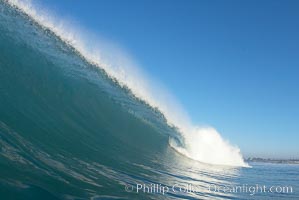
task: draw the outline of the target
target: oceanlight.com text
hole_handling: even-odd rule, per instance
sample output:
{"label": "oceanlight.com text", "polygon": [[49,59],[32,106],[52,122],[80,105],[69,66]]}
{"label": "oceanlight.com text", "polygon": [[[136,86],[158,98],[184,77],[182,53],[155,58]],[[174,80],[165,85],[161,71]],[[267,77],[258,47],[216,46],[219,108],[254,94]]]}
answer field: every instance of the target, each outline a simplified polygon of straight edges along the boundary
{"label": "oceanlight.com text", "polygon": [[291,186],[281,186],[277,185],[269,186],[256,184],[254,185],[249,185],[245,184],[241,185],[233,186],[220,185],[210,184],[208,190],[213,193],[221,192],[226,193],[245,193],[251,195],[251,196],[256,194],[259,193],[275,193],[284,194],[293,193],[293,187]]}
{"label": "oceanlight.com text", "polygon": [[292,186],[285,186],[275,185],[269,186],[257,184],[253,185],[244,184],[242,185],[222,185],[210,184],[205,187],[189,184],[174,184],[170,186],[161,184],[152,183],[150,184],[138,183],[131,185],[132,184],[125,185],[125,190],[128,192],[140,193],[153,194],[159,194],[164,195],[168,193],[194,193],[192,194],[201,193],[206,193],[204,192],[213,193],[232,193],[230,194],[237,193],[242,193],[247,194],[252,196],[259,193],[269,193],[286,194],[294,192]]}

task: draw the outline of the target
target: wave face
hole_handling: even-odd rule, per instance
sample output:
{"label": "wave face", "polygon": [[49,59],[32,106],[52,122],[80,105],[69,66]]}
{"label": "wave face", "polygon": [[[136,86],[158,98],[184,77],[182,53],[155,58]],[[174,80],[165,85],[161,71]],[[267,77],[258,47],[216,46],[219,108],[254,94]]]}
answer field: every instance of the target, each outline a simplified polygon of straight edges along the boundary
{"label": "wave face", "polygon": [[[177,129],[181,138],[179,143],[175,142],[176,140],[171,139],[170,143],[173,148],[179,152],[192,159],[207,163],[223,165],[240,166],[249,166],[243,160],[240,150],[236,147],[230,145],[227,141],[223,140],[219,133],[214,128],[204,128],[192,125],[189,119],[185,116],[183,111],[174,103],[165,92],[158,91],[156,87],[154,90],[151,85],[137,69],[129,65],[122,60],[118,62],[114,62],[116,55],[109,60],[105,59],[101,50],[96,46],[92,46],[92,42],[83,39],[82,34],[78,34],[79,31],[74,30],[69,26],[62,22],[52,18],[44,12],[39,12],[31,3],[17,0],[7,0],[8,3],[26,14],[43,28],[50,31],[75,51],[88,63],[103,70],[105,74],[115,81],[122,87],[129,89],[135,97],[141,100],[162,114],[165,120],[168,125]],[[159,99],[160,96],[164,97]]]}
{"label": "wave face", "polygon": [[[0,129],[0,168],[2,172],[0,181],[1,193],[9,199],[68,199],[91,198],[95,199],[128,198],[137,198],[136,194],[130,194],[123,189],[124,185],[139,182],[164,182],[164,184],[179,180],[183,176],[203,180],[201,187],[205,188],[207,183],[221,183],[223,179],[235,176],[236,170],[217,170],[206,174],[206,165],[195,162],[184,156],[207,163],[241,166],[245,166],[238,148],[230,146],[213,128],[199,128],[179,122],[179,118],[173,117],[164,104],[153,100],[152,95],[145,93],[144,88],[136,87],[135,79],[128,77],[127,72],[102,63],[81,46],[82,42],[68,39],[62,30],[54,27],[50,22],[38,15],[31,6],[26,7],[18,1],[0,2]],[[182,170],[189,166],[197,166],[197,170],[188,173]],[[186,199],[191,194],[170,194]],[[212,194],[200,194],[201,199],[210,198]],[[175,148],[179,154],[170,147]]]}

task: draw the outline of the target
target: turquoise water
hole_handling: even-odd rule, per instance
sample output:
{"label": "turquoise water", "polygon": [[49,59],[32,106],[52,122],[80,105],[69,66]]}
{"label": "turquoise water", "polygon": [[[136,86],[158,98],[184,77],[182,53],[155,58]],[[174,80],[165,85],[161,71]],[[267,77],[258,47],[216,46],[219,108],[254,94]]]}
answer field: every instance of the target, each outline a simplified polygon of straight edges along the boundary
{"label": "turquoise water", "polygon": [[[104,71],[86,62],[78,53],[55,36],[51,31],[43,29],[28,17],[0,0],[0,195],[1,199],[270,199],[298,199],[299,182],[299,165],[284,165],[249,163],[253,168],[238,168],[208,165],[189,159],[173,150],[169,145],[169,137],[180,140],[180,135],[172,128],[168,126],[162,114],[134,97],[128,89],[121,87],[107,76]],[[266,192],[256,190],[232,192],[225,190],[223,186],[230,189],[239,186],[245,188],[256,186],[267,186]],[[279,191],[269,192],[270,186],[275,186]],[[286,186],[290,187],[288,192],[279,190]]]}

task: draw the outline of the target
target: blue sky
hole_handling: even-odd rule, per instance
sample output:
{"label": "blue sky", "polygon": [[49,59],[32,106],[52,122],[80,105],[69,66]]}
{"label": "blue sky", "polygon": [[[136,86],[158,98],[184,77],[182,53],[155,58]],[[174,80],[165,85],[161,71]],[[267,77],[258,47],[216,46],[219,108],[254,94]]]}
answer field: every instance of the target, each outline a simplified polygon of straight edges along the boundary
{"label": "blue sky", "polygon": [[299,1],[236,1],[151,1],[91,0],[87,1],[57,0],[44,0],[39,2],[47,9],[66,19],[71,19],[86,28],[90,31],[119,45],[128,51],[139,64],[141,68],[151,76],[160,81],[178,100],[189,114],[195,123],[214,126],[226,138],[232,143],[238,145],[245,156],[282,157],[298,157],[299,153],[299,14]]}

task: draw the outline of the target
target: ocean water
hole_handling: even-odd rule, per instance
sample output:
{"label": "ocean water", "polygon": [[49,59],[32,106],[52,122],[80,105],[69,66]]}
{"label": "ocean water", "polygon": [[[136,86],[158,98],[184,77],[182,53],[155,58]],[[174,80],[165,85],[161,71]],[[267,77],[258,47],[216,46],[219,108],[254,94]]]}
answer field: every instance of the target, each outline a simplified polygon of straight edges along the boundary
{"label": "ocean water", "polygon": [[75,49],[65,43],[51,31],[42,27],[24,13],[4,1],[0,1],[0,199],[6,199],[149,199],[299,199],[299,165],[249,163],[252,167],[235,167],[205,164],[191,159],[175,151],[169,144],[170,138],[180,142],[181,136],[175,128],[169,126],[163,114],[134,96],[128,88],[120,86],[116,81],[110,78],[104,70],[87,62]]}

